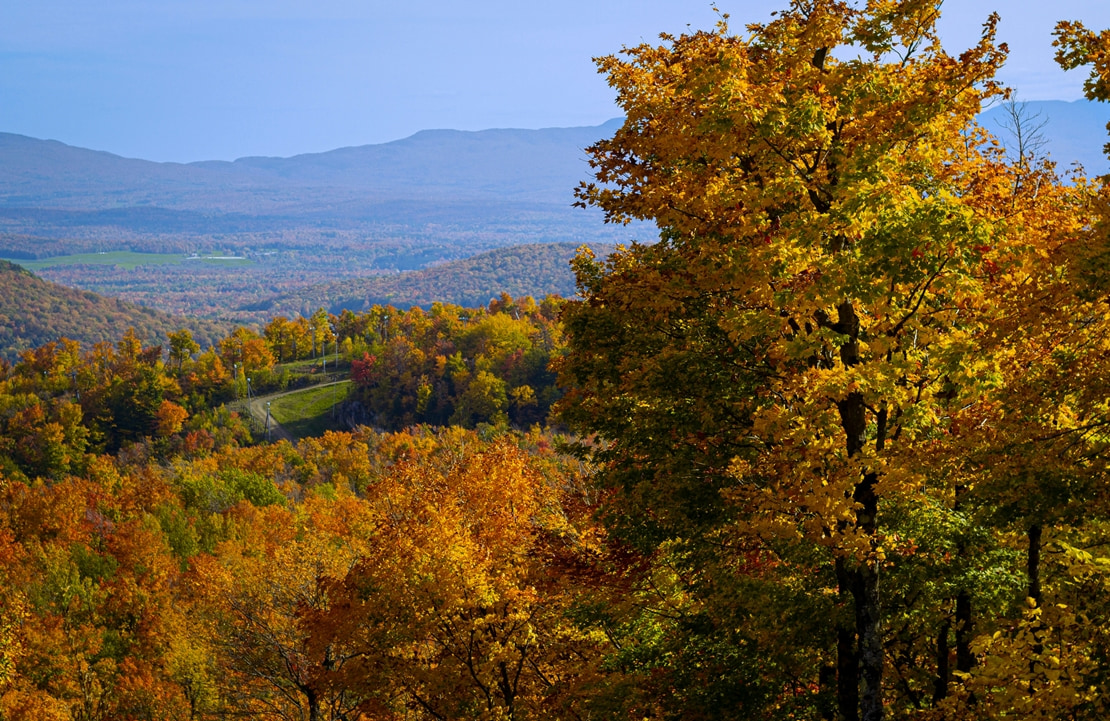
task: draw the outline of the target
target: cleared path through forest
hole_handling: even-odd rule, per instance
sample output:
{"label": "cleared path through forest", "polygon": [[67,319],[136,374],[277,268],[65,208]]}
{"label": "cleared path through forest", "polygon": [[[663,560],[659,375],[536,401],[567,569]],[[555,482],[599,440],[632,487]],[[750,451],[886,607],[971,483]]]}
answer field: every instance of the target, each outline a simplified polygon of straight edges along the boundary
{"label": "cleared path through forest", "polygon": [[[348,379],[344,378],[340,380],[327,382],[298,389],[257,396],[253,397],[249,405],[251,415],[265,431],[267,414],[266,404],[278,398],[346,383]],[[295,444],[298,439],[285,430],[276,420],[271,413],[269,419],[270,441],[286,440]]]}

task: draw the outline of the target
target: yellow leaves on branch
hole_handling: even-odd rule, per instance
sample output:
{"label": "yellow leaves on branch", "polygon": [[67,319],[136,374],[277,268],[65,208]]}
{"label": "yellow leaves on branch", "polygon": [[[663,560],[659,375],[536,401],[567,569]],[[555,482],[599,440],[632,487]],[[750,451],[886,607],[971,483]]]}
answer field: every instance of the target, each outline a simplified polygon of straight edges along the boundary
{"label": "yellow leaves on branch", "polygon": [[[599,639],[577,628],[564,616],[572,598],[552,568],[579,553],[581,521],[571,521],[565,508],[570,481],[523,450],[509,437],[487,443],[460,428],[437,433],[396,434],[376,439],[374,451],[357,464],[336,434],[305,444],[305,458],[317,477],[350,484],[308,493],[297,505],[257,507],[243,502],[225,512],[229,536],[212,554],[195,557],[189,577],[198,608],[192,631],[219,662],[211,683],[225,703],[241,711],[311,717],[329,707],[332,719],[359,713],[404,713],[406,709],[430,709],[444,717],[479,703],[491,718],[537,708],[557,695],[574,693],[572,680],[587,672],[590,665],[566,665],[567,653],[584,660],[597,655]],[[191,665],[197,650],[183,646],[177,656],[184,672],[205,675]]]}

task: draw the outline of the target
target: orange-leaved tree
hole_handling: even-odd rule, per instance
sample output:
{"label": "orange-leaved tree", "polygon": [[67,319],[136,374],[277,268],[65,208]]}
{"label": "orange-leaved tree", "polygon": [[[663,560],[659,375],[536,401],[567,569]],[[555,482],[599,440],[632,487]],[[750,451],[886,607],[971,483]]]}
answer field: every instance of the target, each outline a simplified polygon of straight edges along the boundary
{"label": "orange-leaved tree", "polygon": [[573,574],[562,573],[591,547],[590,534],[567,510],[575,481],[571,475],[528,455],[506,439],[483,443],[472,433],[455,429],[434,438],[415,438],[412,450],[365,491],[375,522],[371,547],[345,576],[324,582],[329,605],[310,614],[314,653],[319,657],[326,648],[338,648],[332,690],[342,689],[361,698],[360,710],[375,718],[578,718],[589,683],[595,680],[604,636],[575,623],[571,614],[582,586]]}

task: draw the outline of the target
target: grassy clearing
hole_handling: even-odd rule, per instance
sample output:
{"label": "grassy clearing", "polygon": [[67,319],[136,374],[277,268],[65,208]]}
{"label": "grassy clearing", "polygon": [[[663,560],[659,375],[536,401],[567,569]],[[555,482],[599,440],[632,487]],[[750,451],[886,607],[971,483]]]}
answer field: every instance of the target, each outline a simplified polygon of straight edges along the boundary
{"label": "grassy clearing", "polygon": [[101,253],[87,253],[53,257],[36,260],[16,259],[6,259],[32,271],[58,266],[83,264],[88,265],[113,265],[130,271],[138,266],[154,265],[179,264],[183,262],[200,262],[225,266],[249,265],[253,261],[237,258],[221,258],[217,256],[197,258],[189,258],[181,254],[141,253],[126,251],[114,251]]}
{"label": "grassy clearing", "polygon": [[337,430],[338,426],[331,416],[332,405],[345,399],[351,384],[349,380],[334,385],[310,388],[278,397],[271,402],[270,412],[273,417],[288,433],[297,438],[320,436],[325,430]]}
{"label": "grassy clearing", "polygon": [[[318,357],[314,359],[304,359],[296,361],[286,361],[276,366],[276,370],[284,369],[288,369],[290,373],[301,375],[311,375],[323,372],[323,366],[322,359]],[[337,372],[335,356],[332,354],[327,357],[326,370],[329,377]],[[340,361],[341,371],[345,373],[349,370],[350,364],[345,358]]]}
{"label": "grassy clearing", "polygon": [[113,265],[122,267],[129,270],[140,265],[178,264],[185,259],[181,254],[169,254],[137,253],[129,251],[114,251],[102,253],[88,253],[54,257],[36,260],[12,259],[10,261],[33,271],[56,266],[80,264],[99,265]]}

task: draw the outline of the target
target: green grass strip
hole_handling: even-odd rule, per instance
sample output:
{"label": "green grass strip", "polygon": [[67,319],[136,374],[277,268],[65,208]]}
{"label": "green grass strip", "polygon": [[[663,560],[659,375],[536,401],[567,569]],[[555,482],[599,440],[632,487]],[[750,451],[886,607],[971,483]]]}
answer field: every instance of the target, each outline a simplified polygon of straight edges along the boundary
{"label": "green grass strip", "polygon": [[314,387],[275,398],[271,403],[270,411],[273,418],[289,433],[296,438],[313,437],[321,435],[327,430],[338,430],[338,423],[332,416],[332,406],[341,403],[346,397],[352,382],[344,381],[338,384],[321,387]]}

